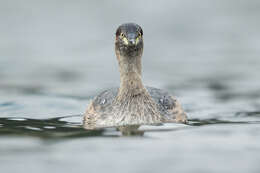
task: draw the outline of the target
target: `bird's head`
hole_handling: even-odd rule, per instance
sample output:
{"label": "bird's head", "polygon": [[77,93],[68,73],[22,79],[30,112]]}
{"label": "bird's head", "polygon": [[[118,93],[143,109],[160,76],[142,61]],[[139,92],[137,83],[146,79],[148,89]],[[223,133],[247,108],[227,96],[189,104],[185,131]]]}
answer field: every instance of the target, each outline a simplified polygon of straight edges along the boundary
{"label": "bird's head", "polygon": [[119,26],[116,32],[116,36],[115,47],[117,54],[119,54],[121,56],[128,57],[132,57],[141,56],[143,51],[143,33],[142,29],[139,25],[132,23],[127,23]]}

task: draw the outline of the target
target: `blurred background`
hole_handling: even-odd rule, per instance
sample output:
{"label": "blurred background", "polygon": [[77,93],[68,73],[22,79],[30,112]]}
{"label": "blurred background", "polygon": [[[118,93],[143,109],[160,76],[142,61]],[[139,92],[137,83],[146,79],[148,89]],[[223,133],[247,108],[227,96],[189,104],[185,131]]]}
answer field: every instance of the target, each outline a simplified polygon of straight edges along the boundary
{"label": "blurred background", "polygon": [[[165,89],[177,96],[187,112],[190,119],[208,119],[237,121],[244,123],[259,122],[260,90],[259,72],[260,68],[260,0],[215,0],[211,1],[201,0],[197,1],[185,0],[142,1],[134,0],[122,1],[118,0],[110,1],[101,0],[97,1],[82,0],[74,1],[58,1],[48,0],[42,1],[28,0],[24,1],[14,0],[0,0],[0,118],[13,117],[21,117],[35,119],[56,117],[83,113],[89,100],[102,90],[119,85],[119,73],[114,51],[114,43],[115,31],[120,24],[133,21],[143,27],[144,33],[143,80],[146,85]],[[135,171],[139,170],[152,172],[161,168],[165,170],[182,172],[235,171],[231,168],[237,167],[236,172],[256,172],[260,169],[256,161],[259,157],[260,129],[255,125],[241,126],[236,128],[224,126],[206,126],[206,132],[202,129],[194,132],[190,130],[176,133],[167,133],[154,137],[164,139],[153,141],[141,140],[137,148],[134,147],[138,139],[122,139],[116,142],[116,146],[130,146],[123,149],[129,156],[128,160],[132,161],[135,168],[122,161],[118,162],[128,170]],[[77,141],[74,145],[66,143],[67,149],[58,150],[60,144],[53,145],[56,152],[44,148],[45,144],[36,142],[32,139],[22,139],[21,146],[16,145],[17,139],[6,136],[0,143],[0,154],[6,158],[0,158],[6,166],[1,166],[6,173],[14,159],[21,166],[15,167],[13,171],[21,169],[23,163],[21,158],[26,157],[34,165],[31,170],[48,170],[69,171],[60,168],[57,164],[61,164],[65,167],[76,165],[75,171],[85,170],[83,160],[91,162],[99,153],[107,163],[99,168],[100,172],[114,164],[110,159],[111,155],[124,160],[124,156],[120,155],[121,150],[114,147],[113,139],[92,139],[91,142],[82,139]],[[23,151],[28,148],[19,158],[17,153],[12,151]],[[46,154],[37,152],[43,147]],[[177,137],[180,141],[171,140],[172,136]],[[179,152],[175,155],[174,147],[178,148]],[[163,150],[156,148],[156,141]],[[134,161],[137,155],[140,155],[139,161]],[[197,140],[204,133],[205,138]],[[191,153],[183,156],[185,150]],[[143,165],[155,164],[149,168]],[[91,170],[97,169],[93,163]],[[69,156],[78,152],[78,156]],[[39,158],[41,162],[36,161],[34,157]],[[72,163],[70,157],[76,157]],[[159,156],[161,165],[157,165]],[[75,145],[79,146],[80,149],[75,149]],[[188,135],[188,139],[181,137]],[[90,152],[86,146],[92,148]],[[29,148],[36,148],[32,152]],[[28,152],[32,154],[25,157]],[[75,122],[81,122],[80,118]],[[226,141],[228,137],[232,141]],[[141,152],[129,152],[133,150]]]}

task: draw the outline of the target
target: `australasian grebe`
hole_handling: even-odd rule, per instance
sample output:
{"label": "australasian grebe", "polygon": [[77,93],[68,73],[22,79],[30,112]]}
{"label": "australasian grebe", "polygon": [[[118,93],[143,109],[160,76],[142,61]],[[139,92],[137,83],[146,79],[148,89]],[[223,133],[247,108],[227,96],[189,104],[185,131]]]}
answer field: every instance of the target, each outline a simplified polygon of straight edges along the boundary
{"label": "australasian grebe", "polygon": [[116,32],[115,49],[116,54],[119,65],[120,77],[120,87],[118,88],[110,89],[103,92],[94,98],[89,105],[84,116],[84,128],[89,129],[108,127],[119,127],[123,131],[127,129],[137,129],[140,125],[149,124],[153,124],[174,122],[187,123],[187,117],[180,104],[177,100],[166,91],[150,87],[145,87],[142,82],[142,69],[141,60],[143,49],[143,33],[142,29],[139,25],[132,23],[127,23],[119,26]]}

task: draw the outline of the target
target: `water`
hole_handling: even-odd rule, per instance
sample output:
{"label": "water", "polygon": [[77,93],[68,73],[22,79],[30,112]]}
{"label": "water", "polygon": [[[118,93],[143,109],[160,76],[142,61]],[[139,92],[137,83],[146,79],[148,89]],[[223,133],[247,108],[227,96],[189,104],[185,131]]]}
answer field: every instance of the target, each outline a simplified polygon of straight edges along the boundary
{"label": "water", "polygon": [[[161,1],[151,3],[150,1],[99,1],[95,2],[85,1],[70,2],[32,1],[21,2],[16,0],[0,2],[0,89],[0,172],[112,172],[252,172],[258,173],[260,169],[259,163],[260,157],[260,89],[259,75],[260,63],[259,30],[260,4],[257,0],[243,1],[231,0],[201,1]],[[140,134],[124,137],[114,128],[86,131],[81,126],[82,115],[91,98],[104,89],[120,85],[113,45],[115,28],[126,21],[133,21],[143,26],[145,43],[143,62],[143,78],[146,85],[165,89],[177,96],[189,116],[189,124],[167,124],[159,126],[144,126],[140,128]]]}

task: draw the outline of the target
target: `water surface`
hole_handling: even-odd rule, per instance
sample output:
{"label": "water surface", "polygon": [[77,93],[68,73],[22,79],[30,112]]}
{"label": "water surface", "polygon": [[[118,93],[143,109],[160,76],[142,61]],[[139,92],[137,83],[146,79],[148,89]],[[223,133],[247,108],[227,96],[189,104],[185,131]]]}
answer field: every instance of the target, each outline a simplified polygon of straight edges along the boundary
{"label": "water surface", "polygon": [[[260,4],[257,0],[243,1],[232,0],[200,1],[185,0],[151,2],[147,1],[99,1],[95,2],[85,1],[72,2],[32,1],[21,2],[16,0],[0,2],[0,89],[0,166],[1,172],[97,172],[239,172],[259,173],[260,147],[260,88],[259,75],[260,63],[259,30]],[[113,44],[115,30],[118,25],[128,21],[138,23],[143,27],[145,43],[143,62],[143,78],[146,85],[165,89],[178,97],[189,117],[189,124],[166,124],[159,126],[142,126],[139,135],[123,137],[115,128],[102,129],[91,131],[84,130],[81,125],[82,116],[90,99],[102,90],[119,85],[119,77]]]}

